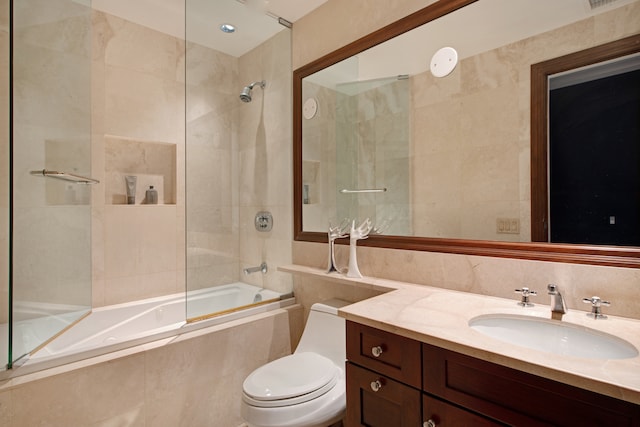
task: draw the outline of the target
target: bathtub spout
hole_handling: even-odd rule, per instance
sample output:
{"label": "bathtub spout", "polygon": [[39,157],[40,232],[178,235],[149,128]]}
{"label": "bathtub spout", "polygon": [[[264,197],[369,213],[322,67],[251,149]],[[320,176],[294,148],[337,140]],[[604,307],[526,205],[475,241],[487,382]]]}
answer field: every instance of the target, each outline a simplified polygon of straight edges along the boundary
{"label": "bathtub spout", "polygon": [[268,272],[268,268],[266,262],[261,262],[260,266],[254,267],[250,267],[243,269],[244,274],[247,275],[257,272],[262,272],[262,274],[266,274]]}

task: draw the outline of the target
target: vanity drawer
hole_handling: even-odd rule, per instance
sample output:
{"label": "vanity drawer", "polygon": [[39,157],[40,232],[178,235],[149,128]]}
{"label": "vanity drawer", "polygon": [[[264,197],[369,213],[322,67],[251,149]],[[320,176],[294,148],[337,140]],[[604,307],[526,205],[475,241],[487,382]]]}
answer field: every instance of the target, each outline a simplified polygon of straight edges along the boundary
{"label": "vanity drawer", "polygon": [[423,418],[425,421],[424,426],[428,426],[429,419],[436,427],[457,427],[462,426],[485,427],[505,427],[506,425],[481,416],[445,402],[431,396],[425,394],[423,397]]}
{"label": "vanity drawer", "polygon": [[417,427],[422,424],[421,411],[421,391],[413,388],[389,378],[347,362],[346,367],[346,374],[347,378],[346,389],[347,408],[345,422],[345,427],[355,427],[359,426],[374,427]]}
{"label": "vanity drawer", "polygon": [[544,426],[601,426],[634,427],[640,426],[640,406],[520,371],[426,344],[423,344],[423,390],[450,402],[509,425]]}
{"label": "vanity drawer", "polygon": [[421,388],[421,344],[417,341],[403,337],[371,327],[348,321],[346,321],[346,354],[349,361],[380,373],[386,376],[417,388]]}

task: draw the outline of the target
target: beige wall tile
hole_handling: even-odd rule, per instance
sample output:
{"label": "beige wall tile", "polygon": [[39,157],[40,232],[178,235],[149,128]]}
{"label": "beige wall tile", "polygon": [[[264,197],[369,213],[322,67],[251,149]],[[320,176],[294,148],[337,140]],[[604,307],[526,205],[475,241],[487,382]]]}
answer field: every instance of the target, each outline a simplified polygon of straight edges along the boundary
{"label": "beige wall tile", "polygon": [[135,417],[144,417],[144,354],[113,360],[109,362],[76,370],[66,374],[54,376],[29,383],[11,390],[12,400],[12,421],[15,426],[45,425],[66,427],[72,425],[80,426],[89,425],[126,414],[136,414]]}
{"label": "beige wall tile", "polygon": [[12,409],[11,398],[12,400],[11,391],[2,391],[0,394],[0,425],[6,426],[8,427],[12,426],[11,419]]}

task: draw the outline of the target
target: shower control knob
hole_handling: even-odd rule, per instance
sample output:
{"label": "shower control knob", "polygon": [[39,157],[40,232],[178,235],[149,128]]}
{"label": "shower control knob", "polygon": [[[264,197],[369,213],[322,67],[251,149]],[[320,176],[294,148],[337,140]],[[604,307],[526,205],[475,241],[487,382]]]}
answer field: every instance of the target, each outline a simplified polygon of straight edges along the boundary
{"label": "shower control knob", "polygon": [[376,380],[371,382],[370,386],[372,390],[372,391],[377,392],[382,389],[382,388],[384,384],[384,380],[382,379],[378,379]]}
{"label": "shower control knob", "polygon": [[273,227],[273,217],[271,213],[267,211],[261,211],[256,214],[254,221],[254,224],[257,231],[262,232],[270,232]]}
{"label": "shower control knob", "polygon": [[381,346],[373,346],[371,350],[372,355],[377,358],[381,356],[383,353],[383,347]]}

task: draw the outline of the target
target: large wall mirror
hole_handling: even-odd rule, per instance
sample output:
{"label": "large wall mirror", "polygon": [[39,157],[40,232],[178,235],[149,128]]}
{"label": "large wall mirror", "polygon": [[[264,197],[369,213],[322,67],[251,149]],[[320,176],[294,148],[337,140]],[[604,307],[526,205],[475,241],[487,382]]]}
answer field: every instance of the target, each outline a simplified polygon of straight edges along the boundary
{"label": "large wall mirror", "polygon": [[[559,219],[549,218],[551,186],[548,169],[548,101],[549,80],[569,73],[574,68],[585,69],[597,62],[610,62],[623,58],[637,93],[640,45],[640,0],[601,2],[586,0],[442,0],[294,71],[294,231],[296,240],[324,242],[329,224],[371,218],[379,232],[361,243],[370,246],[640,268],[640,241],[635,237],[617,240],[591,240],[591,236],[554,240],[548,226],[559,228]],[[637,233],[640,223],[640,141],[637,126],[629,138],[632,146],[627,156],[636,167],[626,181],[634,181],[625,196],[632,200],[626,213],[608,212],[604,219],[612,229],[631,224],[631,233]],[[585,217],[583,209],[577,209],[576,218]]]}

